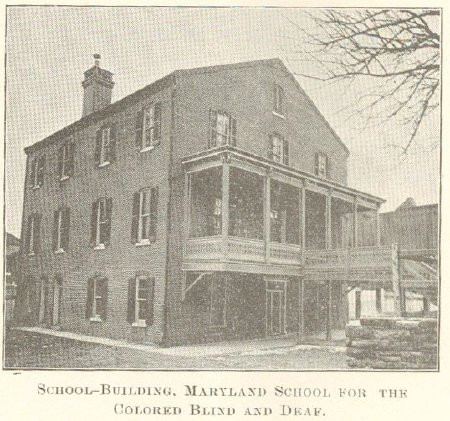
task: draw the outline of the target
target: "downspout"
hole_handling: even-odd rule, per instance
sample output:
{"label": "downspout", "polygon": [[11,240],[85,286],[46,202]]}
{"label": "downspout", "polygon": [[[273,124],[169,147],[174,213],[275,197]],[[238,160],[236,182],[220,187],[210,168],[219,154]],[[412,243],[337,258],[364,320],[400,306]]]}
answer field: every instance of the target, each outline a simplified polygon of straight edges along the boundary
{"label": "downspout", "polygon": [[171,88],[171,121],[170,126],[169,149],[168,172],[168,189],[167,212],[166,219],[167,223],[166,234],[166,248],[165,277],[164,292],[163,315],[162,326],[163,330],[160,344],[164,347],[167,343],[167,334],[168,330],[167,326],[168,322],[168,285],[170,265],[170,247],[171,225],[172,188],[173,155],[173,136],[175,124],[175,112],[174,108],[176,88],[176,76],[174,73]]}

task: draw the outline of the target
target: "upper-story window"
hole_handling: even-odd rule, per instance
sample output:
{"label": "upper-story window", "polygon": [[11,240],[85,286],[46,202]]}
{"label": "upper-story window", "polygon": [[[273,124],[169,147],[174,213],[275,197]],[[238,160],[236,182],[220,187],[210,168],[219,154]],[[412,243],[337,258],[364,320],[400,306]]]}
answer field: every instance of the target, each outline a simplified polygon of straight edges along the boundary
{"label": "upper-story window", "polygon": [[135,193],[133,197],[132,233],[131,234],[133,244],[149,244],[156,240],[157,217],[158,197],[158,187],[148,188]]}
{"label": "upper-story window", "polygon": [[26,254],[30,255],[34,255],[39,251],[40,243],[40,232],[41,218],[41,214],[36,213],[29,215],[28,220],[27,230],[25,243],[25,247],[24,249]]}
{"label": "upper-story window", "polygon": [[284,116],[284,92],[282,88],[279,85],[275,84],[273,90],[273,112],[281,116]]}
{"label": "upper-story window", "polygon": [[210,128],[209,133],[209,147],[214,147],[218,146],[227,145],[236,146],[237,140],[237,124],[236,119],[232,118],[229,114],[223,111],[217,111],[211,109],[210,111],[209,124]]}
{"label": "upper-story window", "polygon": [[95,162],[96,166],[101,167],[108,165],[115,162],[116,156],[116,133],[115,124],[104,126],[97,130],[96,137],[96,143],[94,157]]}
{"label": "upper-story window", "polygon": [[103,199],[103,198],[96,201],[92,204],[91,219],[91,234],[90,241],[91,245],[97,249],[104,249],[110,242],[112,210],[112,198]]}
{"label": "upper-story window", "polygon": [[32,188],[36,189],[42,186],[44,182],[44,175],[45,157],[43,154],[42,156],[34,158],[31,162],[30,177],[30,184]]}
{"label": "upper-story window", "polygon": [[323,178],[329,178],[329,161],[327,156],[323,153],[316,153],[315,156],[315,175],[316,175]]}
{"label": "upper-story window", "polygon": [[161,117],[162,115],[160,102],[148,106],[144,108],[138,113],[136,125],[136,144],[141,152],[153,149],[153,148],[161,142]]}
{"label": "upper-story window", "polygon": [[153,322],[153,312],[154,290],[154,286],[155,280],[146,276],[141,275],[129,280],[128,293],[128,322],[135,326],[143,326],[141,327],[150,326]]}
{"label": "upper-story window", "polygon": [[285,165],[289,165],[289,142],[282,136],[278,134],[273,134],[269,136],[269,152],[268,150],[269,159],[272,159],[273,161],[281,163]]}
{"label": "upper-story window", "polygon": [[53,251],[56,253],[61,253],[68,250],[69,242],[70,215],[70,208],[62,207],[54,212],[53,240]]}
{"label": "upper-story window", "polygon": [[69,178],[73,174],[74,152],[74,142],[68,142],[63,145],[59,148],[58,155],[58,174],[61,181]]}

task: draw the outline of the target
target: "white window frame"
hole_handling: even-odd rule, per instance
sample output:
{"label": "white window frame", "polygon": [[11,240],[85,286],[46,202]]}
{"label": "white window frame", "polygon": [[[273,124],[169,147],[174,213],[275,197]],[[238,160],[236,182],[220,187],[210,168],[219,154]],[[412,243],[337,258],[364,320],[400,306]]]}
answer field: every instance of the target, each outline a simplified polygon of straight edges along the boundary
{"label": "white window frame", "polygon": [[[226,285],[224,285],[223,292],[223,311],[222,315],[223,319],[223,323],[222,324],[218,324],[214,323],[213,316],[213,312],[214,306],[213,308],[214,296],[213,298],[214,291],[218,291],[215,287],[216,282],[217,283],[221,281],[220,280],[214,279],[211,280],[210,303],[210,323],[212,327],[218,328],[222,328],[227,326],[227,290]],[[223,283],[226,280],[222,280]]]}
{"label": "white window frame", "polygon": [[67,168],[68,170],[68,165],[70,161],[70,147],[69,143],[65,143],[62,147],[62,162],[60,178],[61,181],[68,179],[71,176],[68,174],[66,174]]}
{"label": "white window frame", "polygon": [[107,126],[102,128],[101,137],[100,158],[99,163],[99,167],[105,166],[110,164],[110,155],[111,133],[111,126]]}
{"label": "white window frame", "polygon": [[231,135],[231,119],[229,114],[225,112],[221,111],[217,111],[216,134],[216,145],[219,146],[227,145],[230,143]]}
{"label": "white window frame", "polygon": [[[151,206],[151,188],[150,188],[139,191],[140,198],[139,203],[138,230],[137,245],[146,245],[150,244],[150,238],[149,231],[150,233],[151,214],[150,210]],[[144,225],[143,221],[145,217],[148,220],[146,225],[148,233],[148,237],[146,239],[143,235],[143,231]],[[147,213],[143,213],[143,209],[142,209],[144,201],[144,194],[146,197],[147,209]]]}
{"label": "white window frame", "polygon": [[156,120],[155,119],[155,108],[160,104],[152,104],[143,109],[142,135],[141,152],[143,152],[154,149],[154,148],[157,143],[157,139],[155,139]]}
{"label": "white window frame", "polygon": [[63,217],[63,211],[62,209],[58,209],[57,234],[57,241],[55,254],[59,254],[64,253],[64,250],[61,243],[62,243],[62,237]]}
{"label": "white window frame", "polygon": [[280,85],[276,84],[275,85],[275,90],[274,88],[275,98],[275,109],[273,110],[273,114],[284,118],[284,92]]}
{"label": "white window frame", "polygon": [[272,137],[272,158],[274,162],[283,163],[284,161],[284,138],[281,136],[277,134],[273,134]]}
{"label": "white window frame", "polygon": [[322,153],[318,153],[317,156],[317,176],[321,177],[322,178],[326,178],[327,174],[327,157],[326,155]]}
{"label": "white window frame", "polygon": [[29,232],[29,247],[27,251],[28,256],[34,256],[35,254],[34,245],[35,231],[35,219],[36,217],[34,213],[32,216],[31,214],[31,224]]}
{"label": "white window frame", "polygon": [[146,319],[139,319],[139,315],[142,303],[143,301],[146,305],[148,298],[139,298],[139,294],[140,286],[141,281],[147,281],[147,293],[150,286],[150,280],[145,276],[136,276],[135,292],[134,321],[132,325],[139,327],[146,327],[147,322]]}
{"label": "white window frame", "polygon": [[[100,199],[97,203],[97,213],[96,226],[96,230],[95,249],[103,249],[105,248],[105,244],[101,242],[101,230],[103,225],[107,222],[106,207],[106,199]],[[102,208],[103,209],[103,216],[102,214]]]}
{"label": "white window frame", "polygon": [[98,305],[97,301],[103,299],[103,297],[99,295],[98,294],[98,287],[97,282],[98,284],[99,279],[95,278],[93,280],[93,295],[91,313],[90,321],[101,322],[103,321],[97,311]]}
{"label": "white window frame", "polygon": [[41,187],[41,186],[38,179],[39,177],[39,163],[40,159],[39,157],[35,157],[33,160],[34,164],[34,172],[31,174],[32,178],[32,186],[33,190],[38,189]]}

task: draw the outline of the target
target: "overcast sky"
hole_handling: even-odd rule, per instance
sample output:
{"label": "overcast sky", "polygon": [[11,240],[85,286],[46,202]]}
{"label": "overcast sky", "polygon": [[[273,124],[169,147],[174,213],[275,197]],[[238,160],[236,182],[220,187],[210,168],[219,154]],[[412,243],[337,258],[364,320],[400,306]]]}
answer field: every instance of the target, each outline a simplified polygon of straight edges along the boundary
{"label": "overcast sky", "polygon": [[[83,91],[81,85],[84,71],[93,65],[93,53],[102,54],[101,66],[114,73],[113,102],[129,94],[176,69],[237,62],[249,60],[280,57],[291,71],[299,73],[303,70],[290,37],[297,37],[296,30],[287,21],[286,16],[307,28],[310,24],[301,9],[245,8],[205,9],[199,8],[17,7],[8,7],[7,36],[6,229],[16,235],[20,235],[25,159],[23,148],[38,141],[81,117]],[[364,121],[358,116],[350,116],[356,87],[341,83],[331,85],[298,76],[298,80],[350,150],[349,171],[349,186],[383,197],[387,200],[381,211],[394,210],[406,197],[413,197],[418,204],[436,203],[439,199],[439,148],[429,149],[430,140],[439,140],[439,113],[426,120],[417,140],[406,159],[400,159],[398,152],[386,146],[391,143],[405,144],[407,137],[405,130],[394,122],[361,131]],[[341,111],[349,105],[350,111]]]}

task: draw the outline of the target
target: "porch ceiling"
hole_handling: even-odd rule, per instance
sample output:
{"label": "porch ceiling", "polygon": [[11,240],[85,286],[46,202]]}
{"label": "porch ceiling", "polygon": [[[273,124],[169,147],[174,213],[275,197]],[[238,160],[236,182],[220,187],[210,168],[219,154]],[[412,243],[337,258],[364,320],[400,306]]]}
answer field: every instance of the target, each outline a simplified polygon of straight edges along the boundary
{"label": "porch ceiling", "polygon": [[331,180],[327,180],[316,176],[308,172],[303,171],[275,162],[260,156],[255,155],[232,146],[225,145],[206,150],[183,158],[182,163],[187,170],[194,170],[198,167],[202,167],[209,162],[217,165],[217,161],[229,162],[233,159],[245,162],[262,169],[266,171],[271,171],[275,174],[281,174],[287,177],[292,178],[304,184],[307,188],[316,186],[344,193],[350,196],[370,202],[379,206],[386,201],[379,197],[349,187]]}

